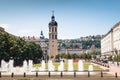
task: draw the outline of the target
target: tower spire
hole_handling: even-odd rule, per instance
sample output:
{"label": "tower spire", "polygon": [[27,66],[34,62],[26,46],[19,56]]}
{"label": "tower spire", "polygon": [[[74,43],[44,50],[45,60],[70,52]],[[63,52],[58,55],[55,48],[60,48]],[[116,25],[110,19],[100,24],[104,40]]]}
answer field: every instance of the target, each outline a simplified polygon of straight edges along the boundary
{"label": "tower spire", "polygon": [[52,16],[54,16],[54,10],[52,10]]}
{"label": "tower spire", "polygon": [[52,15],[51,20],[54,21],[55,21],[54,12],[54,10],[52,10]]}

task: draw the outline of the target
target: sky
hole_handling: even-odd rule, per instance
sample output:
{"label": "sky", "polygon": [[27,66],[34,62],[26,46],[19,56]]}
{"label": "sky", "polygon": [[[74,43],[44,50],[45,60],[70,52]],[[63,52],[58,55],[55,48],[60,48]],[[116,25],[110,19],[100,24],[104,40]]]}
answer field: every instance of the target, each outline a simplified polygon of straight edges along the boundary
{"label": "sky", "polygon": [[55,20],[57,21],[58,25],[58,38],[61,39],[73,39],[91,35],[102,35],[107,33],[116,23],[120,21],[120,0],[0,0],[0,26],[4,27],[6,31],[17,36],[38,36],[39,38],[41,30],[43,31],[45,37],[48,38],[48,32],[49,34],[48,25],[51,20],[52,12],[53,9],[54,11]]}

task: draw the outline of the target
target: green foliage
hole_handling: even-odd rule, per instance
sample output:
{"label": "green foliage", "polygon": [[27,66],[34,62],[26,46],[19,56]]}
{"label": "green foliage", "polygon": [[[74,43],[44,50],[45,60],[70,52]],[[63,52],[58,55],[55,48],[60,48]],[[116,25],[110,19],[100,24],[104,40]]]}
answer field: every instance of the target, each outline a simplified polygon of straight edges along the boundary
{"label": "green foliage", "polygon": [[101,53],[101,51],[99,50],[94,50],[90,52],[89,53],[89,54],[94,55],[100,55]]}
{"label": "green foliage", "polygon": [[116,55],[115,54],[114,61],[119,62],[120,60],[120,54]]}
{"label": "green foliage", "polygon": [[72,58],[74,59],[78,59],[79,57],[79,55],[78,55],[74,53],[73,55],[72,53]]}
{"label": "green foliage", "polygon": [[108,59],[108,61],[113,61],[120,62],[120,54],[116,54],[118,55],[114,55],[114,58],[113,56],[109,56]]}
{"label": "green foliage", "polygon": [[108,59],[110,61],[112,61],[112,56],[109,56]]}
{"label": "green foliage", "polygon": [[82,46],[83,49],[87,49],[91,47],[93,45],[95,45],[96,48],[100,48],[101,47],[100,44],[100,40],[90,40],[84,41],[85,40],[81,41],[82,45]]}
{"label": "green foliage", "polygon": [[91,59],[91,54],[87,54],[85,53],[78,55],[80,54],[74,54],[76,53],[72,54],[68,53],[69,54],[62,53],[64,54],[60,54],[56,55],[56,59],[62,58],[69,59]]}
{"label": "green foliage", "polygon": [[61,59],[62,58],[66,58],[68,56],[64,53],[62,54],[60,54]]}
{"label": "green foliage", "polygon": [[18,64],[22,64],[21,62],[26,59],[28,60],[29,59],[34,60],[32,61],[36,62],[36,60],[40,59],[42,56],[42,51],[40,46],[32,42],[26,42],[23,40],[19,38],[12,35],[10,35],[7,33],[3,33],[1,34],[0,35],[0,60],[3,59],[6,61],[7,61],[12,58],[15,60],[15,64],[17,65]]}
{"label": "green foliage", "polygon": [[72,55],[68,53],[66,56],[67,59],[72,59]]}
{"label": "green foliage", "polygon": [[80,59],[91,59],[91,54],[88,54],[84,53],[80,55]]}
{"label": "green foliage", "polygon": [[59,59],[60,58],[60,54],[59,54],[55,56],[55,59]]}

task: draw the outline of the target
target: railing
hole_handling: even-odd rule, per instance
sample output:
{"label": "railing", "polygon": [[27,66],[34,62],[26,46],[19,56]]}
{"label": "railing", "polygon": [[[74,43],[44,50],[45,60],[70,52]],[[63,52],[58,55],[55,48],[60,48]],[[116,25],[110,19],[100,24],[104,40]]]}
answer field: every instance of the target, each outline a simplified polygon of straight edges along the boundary
{"label": "railing", "polygon": [[[76,71],[32,71],[32,74],[28,74],[28,72],[23,72],[25,73],[18,75],[19,74],[16,75],[13,71],[11,74],[7,75],[1,74],[4,72],[0,72],[0,77],[8,76],[9,77],[15,77],[19,76],[26,77],[31,76],[38,77],[44,74],[43,73],[43,72],[47,73],[45,75],[49,77],[49,78],[54,75],[56,75],[62,77],[66,76],[66,75],[75,77],[79,76],[83,76],[84,75],[86,77],[98,76],[101,77],[113,77],[117,78],[120,77],[120,76],[118,76],[119,73],[114,72],[116,73],[112,73],[112,75],[109,74],[110,72],[103,70],[89,71],[85,70],[87,71],[78,71],[74,70]],[[109,76],[106,76],[107,73]],[[70,73],[72,74],[67,74]],[[5,71],[4,73],[6,73]],[[53,73],[55,74],[52,74]]]}

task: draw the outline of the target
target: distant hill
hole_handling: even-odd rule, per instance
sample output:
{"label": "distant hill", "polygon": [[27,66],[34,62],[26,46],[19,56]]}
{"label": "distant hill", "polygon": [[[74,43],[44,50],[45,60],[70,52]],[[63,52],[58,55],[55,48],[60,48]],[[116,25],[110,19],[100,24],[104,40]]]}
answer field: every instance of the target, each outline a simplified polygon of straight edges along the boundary
{"label": "distant hill", "polygon": [[100,43],[101,39],[103,35],[98,35],[94,36],[95,35],[91,36],[81,37],[77,39],[72,39],[58,40],[59,47],[58,45],[59,49],[63,48],[70,49],[84,49],[97,48],[101,48]]}

